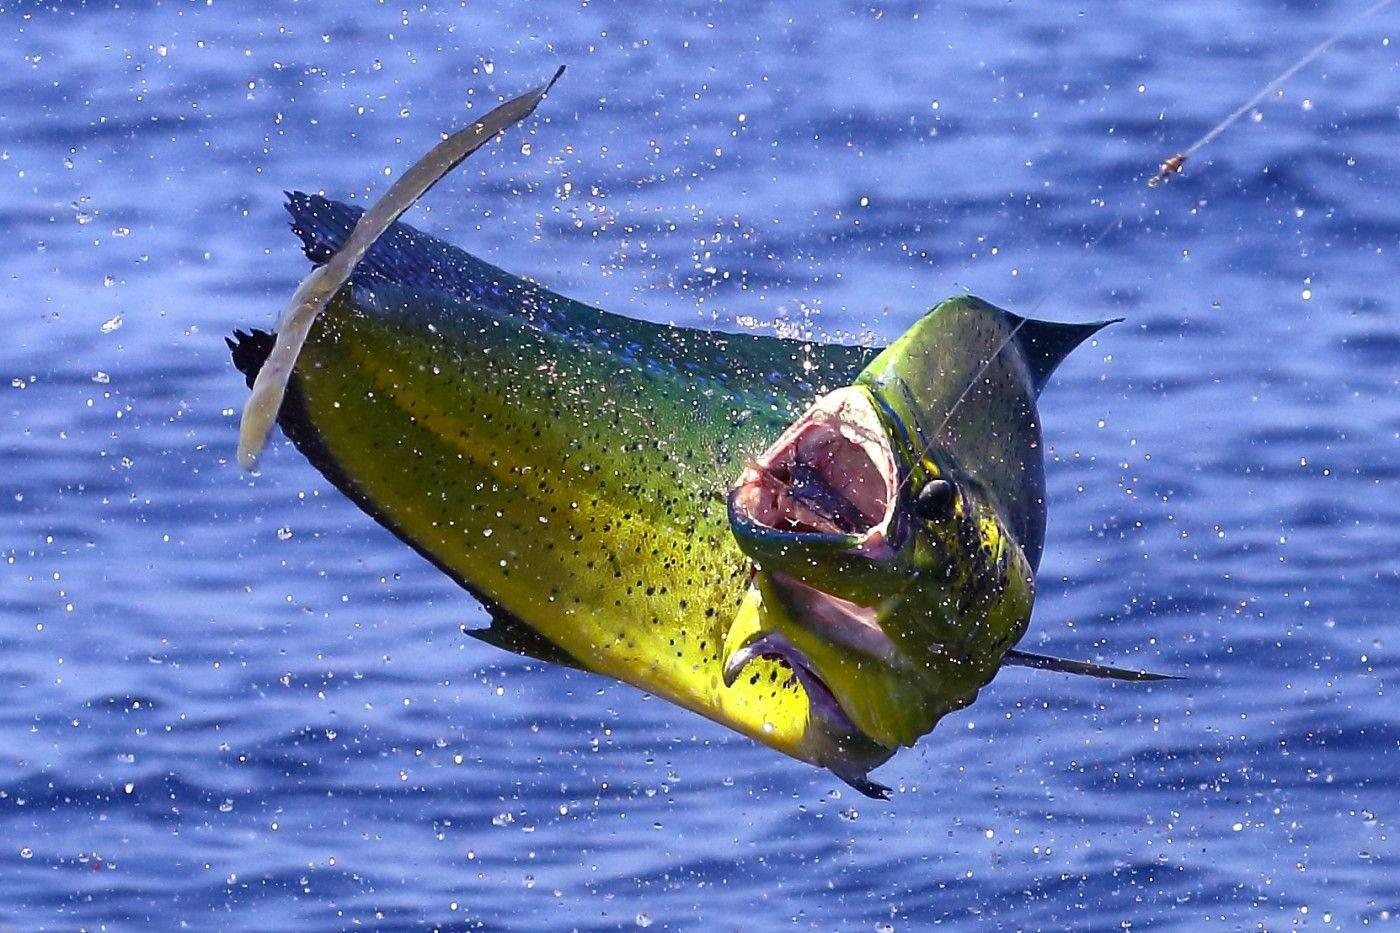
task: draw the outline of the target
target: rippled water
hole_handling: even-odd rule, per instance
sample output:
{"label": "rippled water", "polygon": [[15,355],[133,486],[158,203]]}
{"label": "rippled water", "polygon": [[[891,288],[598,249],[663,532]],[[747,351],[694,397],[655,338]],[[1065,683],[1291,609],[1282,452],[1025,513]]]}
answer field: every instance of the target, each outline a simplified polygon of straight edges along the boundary
{"label": "rippled water", "polygon": [[[969,927],[1362,925],[1400,912],[1396,838],[1400,729],[1395,698],[1400,380],[1397,12],[1374,17],[1156,192],[1142,178],[1353,13],[1353,4],[755,4],[519,3],[424,10],[366,4],[0,3],[0,297],[7,337],[0,346],[0,921],[26,928],[405,926],[916,929],[938,919]],[[221,342],[234,326],[266,325],[305,270],[279,204],[283,187],[365,199],[447,130],[563,64],[571,70],[535,120],[453,174],[408,220],[578,299],[657,320],[893,336],[939,298],[967,289],[1013,310],[1058,319],[1127,318],[1068,362],[1042,399],[1050,452],[1050,532],[1028,649],[1187,674],[1180,685],[1116,685],[1013,669],[876,775],[898,791],[889,803],[860,799],[834,779],[622,685],[502,654],[460,633],[486,620],[472,600],[344,500],[280,438],[257,479],[232,464],[237,410],[247,393]],[[1086,259],[1082,245],[1119,215],[1124,221]]]}

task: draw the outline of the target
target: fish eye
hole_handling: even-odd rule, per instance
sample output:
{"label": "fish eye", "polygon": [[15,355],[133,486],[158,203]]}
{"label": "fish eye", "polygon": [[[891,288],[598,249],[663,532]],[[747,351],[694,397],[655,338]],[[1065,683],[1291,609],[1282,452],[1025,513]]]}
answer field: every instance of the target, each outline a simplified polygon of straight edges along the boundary
{"label": "fish eye", "polygon": [[914,512],[920,519],[929,522],[945,519],[951,514],[955,495],[953,484],[946,479],[933,479],[923,486],[917,496],[913,505]]}

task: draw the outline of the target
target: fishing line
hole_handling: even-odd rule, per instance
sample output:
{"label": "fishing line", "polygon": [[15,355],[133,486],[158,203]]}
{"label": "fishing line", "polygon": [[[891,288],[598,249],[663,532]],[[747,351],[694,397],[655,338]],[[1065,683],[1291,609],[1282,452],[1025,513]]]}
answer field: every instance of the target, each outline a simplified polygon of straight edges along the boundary
{"label": "fishing line", "polygon": [[[1315,46],[1278,75],[1191,145],[1163,161],[1158,171],[1146,181],[1149,188],[1157,188],[1182,170],[1187,160],[1222,134],[1242,116],[1249,112],[1271,93],[1349,34],[1365,20],[1391,4],[1395,0],[1379,0],[1354,17],[1324,41]],[[1123,210],[1096,236],[1087,241],[1083,253],[1041,295],[1031,307],[1026,317],[1022,317],[984,361],[950,408],[939,428],[920,451],[918,460],[923,461],[960,407],[983,378],[995,360],[1015,338],[1030,316],[1035,314],[1048,298],[1055,294],[1101,242],[1123,225],[1127,215]],[[900,488],[906,487],[912,478],[912,471],[901,481]]]}
{"label": "fishing line", "polygon": [[[1120,215],[1113,220],[1097,235],[1086,242],[1083,256],[1060,276],[1031,307],[1027,315],[1019,320],[986,359],[952,405],[937,429],[925,442],[917,459],[923,462],[962,404],[985,375],[990,366],[1007,346],[1012,342],[1028,320],[1050,296],[1057,292],[1072,272],[1077,270],[1079,264],[1108,236],[1123,225],[1124,215]],[[904,476],[896,490],[896,496],[908,487],[913,475],[911,471]]]}
{"label": "fishing line", "polygon": [[1220,135],[1241,117],[1256,107],[1268,94],[1276,89],[1350,33],[1364,20],[1391,4],[1395,0],[1380,0],[1360,13],[1330,37],[1317,45],[1277,76],[1200,138],[1185,149],[1171,156],[1162,163],[1157,174],[1148,179],[1148,187],[1155,188],[1169,180],[1172,175],[1180,172],[1189,158]]}

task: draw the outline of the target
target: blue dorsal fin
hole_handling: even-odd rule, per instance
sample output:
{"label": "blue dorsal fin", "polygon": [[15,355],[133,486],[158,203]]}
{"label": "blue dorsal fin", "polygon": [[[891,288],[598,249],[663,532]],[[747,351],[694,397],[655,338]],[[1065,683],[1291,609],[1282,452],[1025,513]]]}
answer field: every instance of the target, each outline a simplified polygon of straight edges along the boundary
{"label": "blue dorsal fin", "polygon": [[1015,339],[1031,372],[1034,391],[1037,397],[1059,364],[1081,343],[1109,324],[1120,322],[1121,318],[1078,324],[1052,322],[1023,318],[1007,312],[1007,317],[1020,326]]}
{"label": "blue dorsal fin", "polygon": [[[373,245],[355,269],[354,279],[358,285],[376,278],[407,288],[432,290],[469,300],[513,290],[533,291],[535,287],[516,276],[400,221],[392,224]],[[320,196],[293,191],[286,193],[286,208],[291,216],[293,233],[301,240],[304,253],[314,265],[323,265],[348,236],[363,212],[362,208],[342,204]]]}

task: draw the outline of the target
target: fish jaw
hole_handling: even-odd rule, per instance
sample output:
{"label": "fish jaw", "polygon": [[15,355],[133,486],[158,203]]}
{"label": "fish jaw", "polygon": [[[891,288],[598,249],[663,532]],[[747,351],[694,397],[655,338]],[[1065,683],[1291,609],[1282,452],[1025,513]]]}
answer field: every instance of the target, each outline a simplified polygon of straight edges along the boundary
{"label": "fish jaw", "polygon": [[873,745],[887,755],[929,733],[944,716],[971,703],[1000,667],[1001,659],[1025,631],[1034,591],[1030,576],[1013,574],[994,585],[963,597],[943,587],[928,587],[922,577],[911,575],[912,583],[893,592],[883,603],[868,607],[838,597],[777,571],[756,570],[742,609],[725,637],[724,683],[732,685],[748,674],[748,665],[761,658],[785,661],[807,694],[809,722],[802,756],[845,777],[859,760],[848,749]]}
{"label": "fish jaw", "polygon": [[[857,383],[821,397],[742,473],[729,498],[730,525],[741,548],[754,562],[754,617],[732,629],[726,645],[726,679],[731,683],[753,657],[784,657],[807,689],[814,711],[838,726],[849,726],[884,748],[912,745],[945,715],[970,703],[999,668],[1002,656],[1024,634],[1034,594],[1033,572],[984,487],[961,472],[947,451],[927,447],[906,426],[917,413],[900,411],[873,386]],[[916,501],[923,486],[936,480],[948,490],[944,513],[929,517]]]}
{"label": "fish jaw", "polygon": [[898,519],[900,472],[890,438],[868,388],[852,384],[821,397],[744,470],[728,497],[729,522],[740,547],[761,569],[776,571],[842,598],[866,604],[878,597],[890,563],[895,559],[901,529]]}
{"label": "fish jaw", "polygon": [[[741,679],[758,677],[752,665],[759,660],[776,661],[786,666],[807,695],[807,719],[799,746],[783,749],[787,753],[827,769],[869,797],[888,797],[888,789],[868,779],[868,772],[891,758],[899,744],[882,742],[854,722],[842,702],[836,698],[826,680],[833,668],[820,641],[806,638],[799,627],[775,627],[775,615],[784,609],[758,576],[750,587],[724,641],[723,680],[727,688],[734,688]],[[810,655],[797,642],[807,645],[814,653]],[[772,741],[760,736],[756,737],[770,745]]]}
{"label": "fish jaw", "polygon": [[923,698],[910,695],[921,688],[917,671],[879,625],[879,603],[905,575],[895,564],[900,472],[889,435],[868,388],[852,384],[819,398],[758,457],[746,467],[728,499],[730,525],[741,548],[756,563],[751,598],[730,630],[726,645],[725,680],[733,684],[746,664],[758,657],[780,657],[789,664],[808,695],[813,714],[833,730],[858,733],[887,749],[910,744],[928,729]]}

